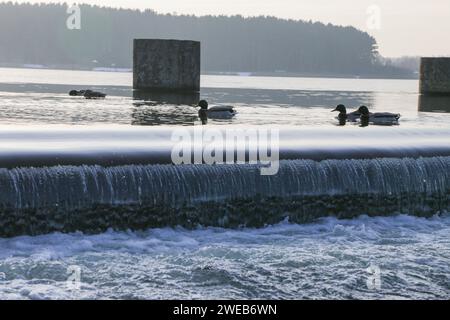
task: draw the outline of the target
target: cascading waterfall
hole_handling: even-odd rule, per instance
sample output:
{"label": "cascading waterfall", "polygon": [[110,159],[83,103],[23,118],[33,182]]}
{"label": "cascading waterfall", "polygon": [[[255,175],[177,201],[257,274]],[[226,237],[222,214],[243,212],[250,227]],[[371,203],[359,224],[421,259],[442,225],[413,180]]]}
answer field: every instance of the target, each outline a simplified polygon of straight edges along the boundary
{"label": "cascading waterfall", "polygon": [[287,218],[293,221],[302,222],[321,216],[334,215],[341,217],[349,217],[364,214],[390,214],[398,212],[423,215],[432,215],[449,209],[450,179],[450,157],[435,157],[431,158],[389,158],[362,160],[282,160],[278,174],[273,176],[261,176],[259,165],[241,164],[225,165],[133,165],[114,167],[88,166],[64,166],[37,168],[0,169],[0,224],[1,236],[59,231],[76,231],[97,232],[109,228],[142,228],[175,225],[190,227],[201,225],[232,227],[241,226],[260,226]]}

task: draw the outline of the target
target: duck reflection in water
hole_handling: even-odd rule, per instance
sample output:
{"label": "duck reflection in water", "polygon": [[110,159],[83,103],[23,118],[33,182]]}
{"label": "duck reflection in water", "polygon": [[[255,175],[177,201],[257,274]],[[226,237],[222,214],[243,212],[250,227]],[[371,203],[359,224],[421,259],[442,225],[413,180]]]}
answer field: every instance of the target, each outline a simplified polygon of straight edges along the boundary
{"label": "duck reflection in water", "polygon": [[201,121],[202,125],[206,125],[208,122],[208,116],[207,112],[206,112],[202,109],[200,109],[198,113],[199,117]]}
{"label": "duck reflection in water", "polygon": [[360,123],[360,127],[368,127],[369,125],[369,117],[361,116]]}
{"label": "duck reflection in water", "polygon": [[339,126],[345,126],[347,122],[347,119],[344,117],[342,117],[338,116],[337,118],[339,122],[338,125]]}

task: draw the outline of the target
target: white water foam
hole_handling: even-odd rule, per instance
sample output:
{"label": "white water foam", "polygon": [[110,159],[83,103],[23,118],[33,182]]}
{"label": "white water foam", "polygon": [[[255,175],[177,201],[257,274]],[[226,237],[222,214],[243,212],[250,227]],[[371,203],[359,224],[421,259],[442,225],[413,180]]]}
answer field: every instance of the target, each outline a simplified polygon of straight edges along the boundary
{"label": "white water foam", "polygon": [[[69,234],[55,234],[33,237],[20,237],[0,240],[0,297],[29,299],[64,298],[127,298],[140,299],[179,298],[336,298],[340,299],[355,298],[444,298],[450,298],[450,215],[438,216],[428,219],[402,215],[394,217],[372,218],[365,216],[352,220],[322,219],[315,223],[304,225],[297,225],[287,222],[261,229],[232,230],[216,228],[205,228],[191,231],[179,228],[152,229],[144,232],[108,232],[99,235]],[[81,273],[81,286],[79,290],[69,290],[66,283],[68,266],[79,266]],[[367,288],[368,270],[371,265],[380,269],[381,285],[379,289]]]}

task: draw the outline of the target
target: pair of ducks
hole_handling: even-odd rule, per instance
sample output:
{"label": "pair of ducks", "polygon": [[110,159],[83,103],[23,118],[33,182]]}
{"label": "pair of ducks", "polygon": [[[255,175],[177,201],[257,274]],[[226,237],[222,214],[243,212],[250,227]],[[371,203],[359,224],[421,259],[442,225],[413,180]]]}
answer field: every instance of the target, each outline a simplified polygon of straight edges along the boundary
{"label": "pair of ducks", "polygon": [[361,122],[384,123],[397,123],[401,116],[402,115],[393,113],[385,112],[381,112],[375,113],[369,112],[369,109],[365,106],[361,106],[358,110],[348,113],[347,112],[346,108],[343,104],[339,104],[332,112],[339,111],[338,119],[341,121],[347,121],[355,122],[360,118]]}
{"label": "pair of ducks", "polygon": [[80,91],[75,90],[71,90],[69,93],[70,96],[83,96],[87,99],[96,99],[105,98],[106,96],[106,94],[99,92],[91,90],[78,90]]}

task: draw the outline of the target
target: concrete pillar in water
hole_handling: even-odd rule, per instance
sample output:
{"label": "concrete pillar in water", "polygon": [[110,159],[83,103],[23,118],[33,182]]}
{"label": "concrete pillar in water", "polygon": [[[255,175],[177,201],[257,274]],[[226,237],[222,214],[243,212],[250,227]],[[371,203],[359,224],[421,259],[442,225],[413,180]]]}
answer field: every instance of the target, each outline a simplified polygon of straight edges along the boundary
{"label": "concrete pillar in water", "polygon": [[200,42],[195,41],[152,39],[134,39],[133,66],[133,88],[143,90],[191,91],[196,92],[200,90]]}
{"label": "concrete pillar in water", "polygon": [[450,95],[450,58],[441,57],[437,58],[431,57],[421,58],[420,75],[420,94],[439,94]]}

